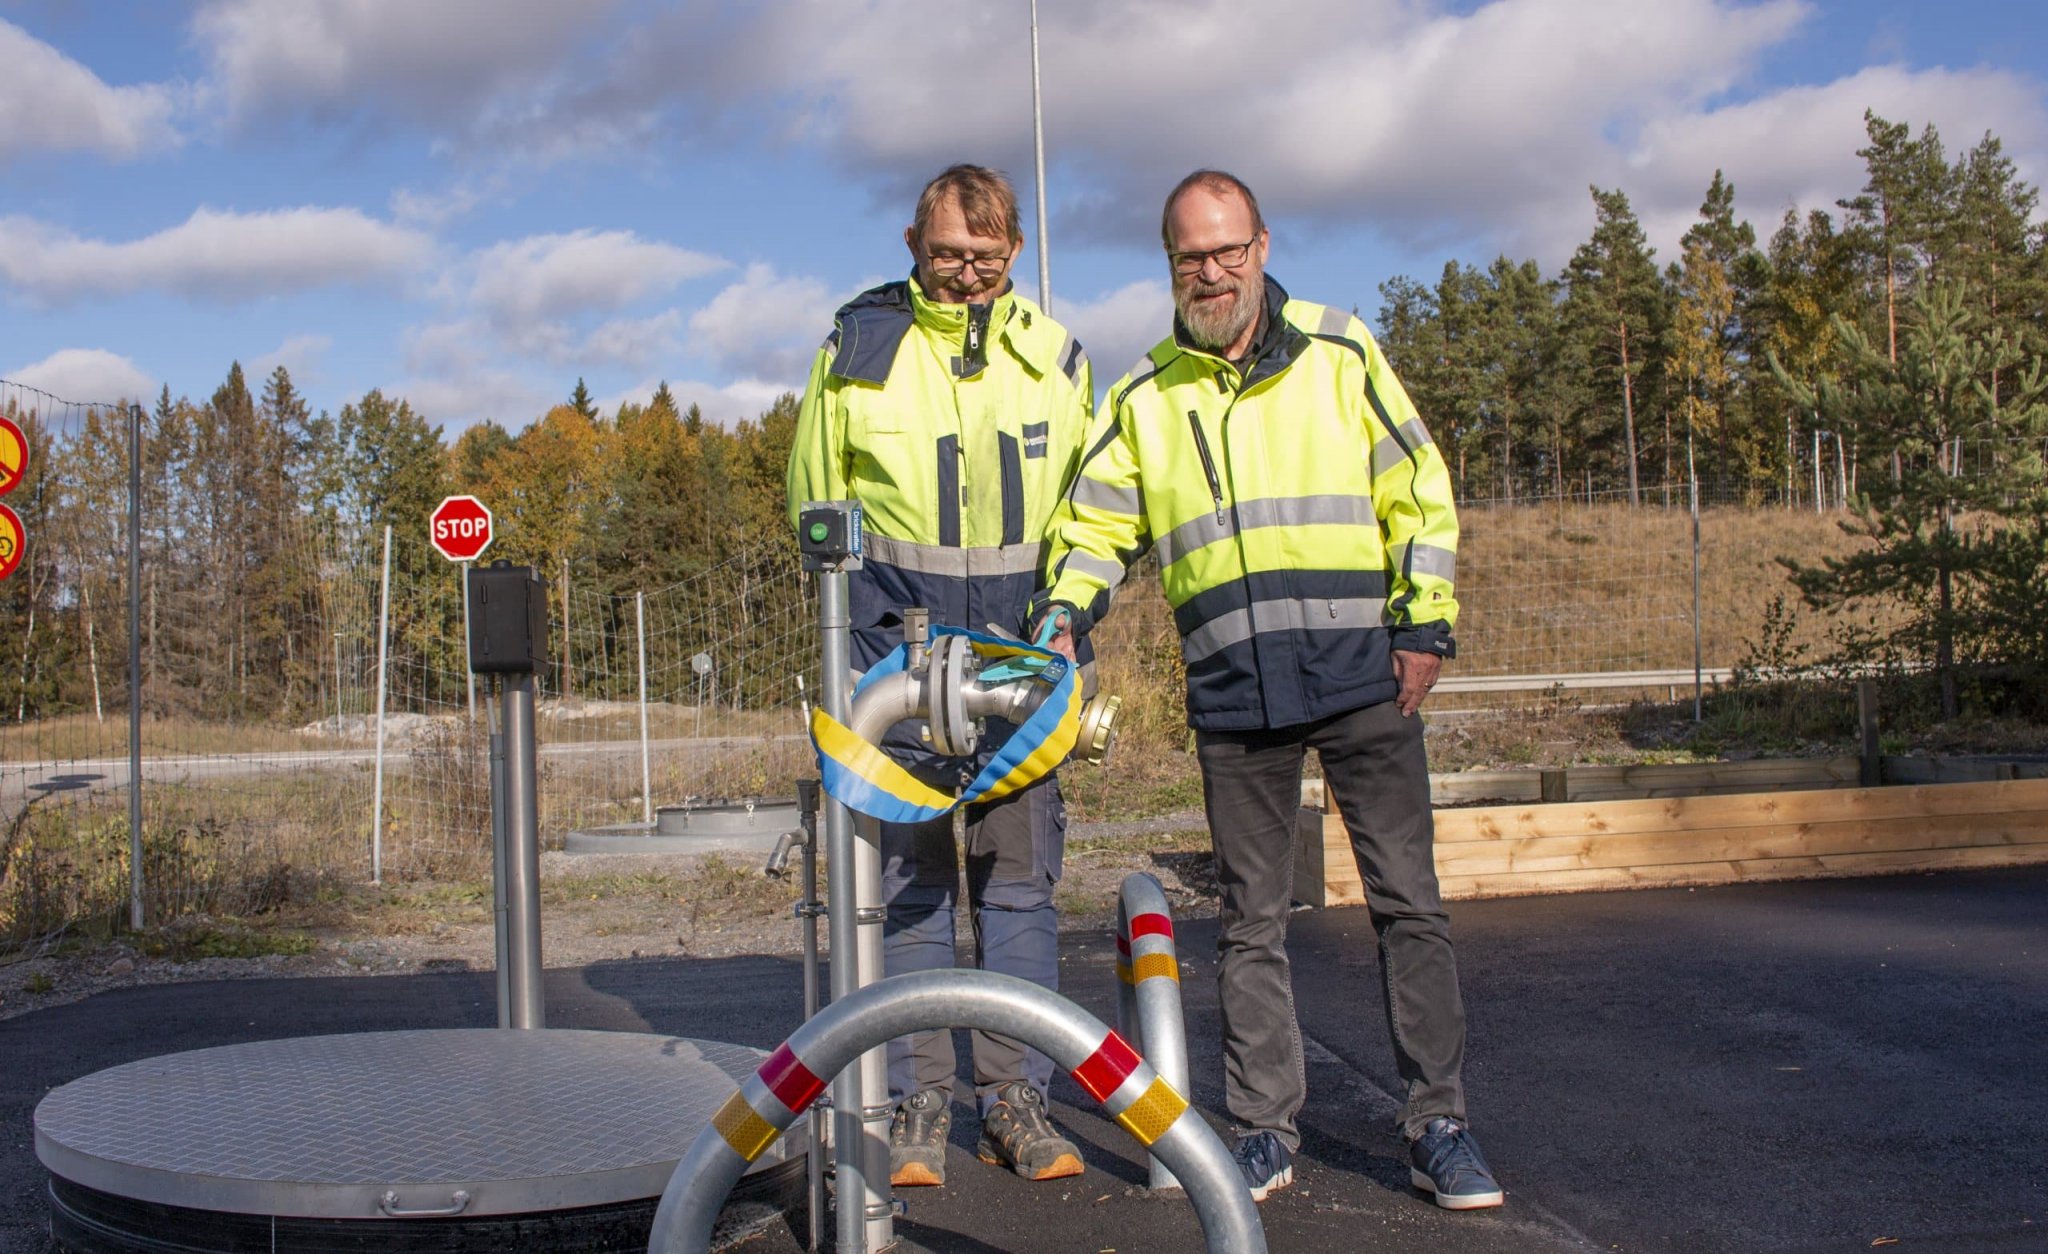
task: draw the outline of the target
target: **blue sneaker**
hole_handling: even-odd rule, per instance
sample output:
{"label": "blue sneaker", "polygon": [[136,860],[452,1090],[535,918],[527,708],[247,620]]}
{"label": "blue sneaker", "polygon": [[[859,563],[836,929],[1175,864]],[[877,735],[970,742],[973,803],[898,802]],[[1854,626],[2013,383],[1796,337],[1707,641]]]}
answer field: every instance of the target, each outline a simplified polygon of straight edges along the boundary
{"label": "blue sneaker", "polygon": [[1287,1187],[1293,1180],[1291,1154],[1283,1143],[1271,1131],[1260,1131],[1241,1138],[1232,1154],[1255,1203],[1263,1201],[1271,1191]]}
{"label": "blue sneaker", "polygon": [[1432,1194],[1437,1206],[1454,1211],[1502,1206],[1505,1197],[1468,1129],[1456,1120],[1441,1116],[1430,1121],[1419,1136],[1409,1143],[1412,1186]]}

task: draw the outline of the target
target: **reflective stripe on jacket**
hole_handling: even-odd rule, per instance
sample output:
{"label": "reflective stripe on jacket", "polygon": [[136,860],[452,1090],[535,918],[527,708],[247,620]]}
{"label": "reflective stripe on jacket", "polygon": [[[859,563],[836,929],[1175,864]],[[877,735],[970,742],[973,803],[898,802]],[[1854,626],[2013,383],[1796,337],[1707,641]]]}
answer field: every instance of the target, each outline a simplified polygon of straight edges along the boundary
{"label": "reflective stripe on jacket", "polygon": [[1392,648],[1454,655],[1456,518],[1448,469],[1388,363],[1362,323],[1341,310],[1293,299],[1268,278],[1266,327],[1243,372],[1218,356],[1186,346],[1178,329],[1114,386],[1071,492],[1055,520],[1042,599],[1074,606],[1082,632],[1102,617],[1132,561],[1153,548],[1182,639],[1190,724],[1209,731],[1289,726],[1393,698]]}
{"label": "reflective stripe on jacket", "polygon": [[1063,327],[1013,290],[980,307],[930,302],[913,277],[867,291],[837,311],[834,329],[816,356],[800,411],[786,482],[791,525],[806,500],[857,499],[864,507],[865,561],[849,580],[855,667],[869,667],[900,640],[899,610],[915,605],[930,609],[933,622],[984,631],[990,623],[1019,634],[1042,563],[1046,527],[1075,472],[1093,411],[1092,372],[1083,348]]}

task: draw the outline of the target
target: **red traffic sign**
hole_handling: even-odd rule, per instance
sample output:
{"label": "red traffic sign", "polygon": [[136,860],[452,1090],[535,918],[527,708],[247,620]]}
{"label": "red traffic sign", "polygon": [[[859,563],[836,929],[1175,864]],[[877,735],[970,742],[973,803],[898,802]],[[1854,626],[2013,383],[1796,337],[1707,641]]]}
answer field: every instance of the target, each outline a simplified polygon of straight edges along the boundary
{"label": "red traffic sign", "polygon": [[26,543],[25,529],[19,517],[8,506],[0,505],[0,580],[4,580],[12,574],[20,563]]}
{"label": "red traffic sign", "polygon": [[25,478],[29,462],[29,446],[25,435],[19,426],[5,418],[0,418],[0,496],[10,492]]}
{"label": "red traffic sign", "polygon": [[445,498],[430,514],[430,538],[434,548],[451,561],[465,561],[475,559],[491,543],[493,536],[493,518],[491,512],[473,495],[456,495]]}

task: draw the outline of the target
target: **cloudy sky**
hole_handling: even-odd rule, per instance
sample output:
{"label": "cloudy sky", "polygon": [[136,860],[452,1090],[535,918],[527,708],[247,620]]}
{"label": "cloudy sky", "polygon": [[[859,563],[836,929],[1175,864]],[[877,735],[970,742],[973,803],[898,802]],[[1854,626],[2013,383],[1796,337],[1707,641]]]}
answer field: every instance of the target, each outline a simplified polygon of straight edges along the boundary
{"label": "cloudy sky", "polygon": [[[0,376],[80,400],[209,392],[236,358],[257,374],[284,362],[318,406],[335,407],[375,386],[404,395],[449,432],[486,417],[519,429],[584,378],[603,403],[644,398],[659,379],[725,421],[754,413],[801,377],[838,301],[907,267],[900,233],[922,180],[955,159],[999,165],[1033,195],[1028,2],[570,0],[0,0]],[[2011,0],[1040,0],[1054,312],[1079,331],[1105,385],[1165,330],[1168,300],[1155,226],[1162,192],[1197,164],[1231,168],[1258,189],[1276,233],[1272,271],[1301,296],[1377,313],[1379,284],[1397,273],[1432,279],[1447,258],[1535,257],[1554,270],[1592,226],[1587,184],[1623,187],[1667,260],[1717,165],[1736,183],[1740,210],[1767,236],[1787,206],[1824,207],[1861,186],[1862,110],[1939,128],[1954,150],[1995,131],[2035,184],[2048,177],[2048,5]],[[1020,287],[1037,294],[1036,253],[1017,265]]]}

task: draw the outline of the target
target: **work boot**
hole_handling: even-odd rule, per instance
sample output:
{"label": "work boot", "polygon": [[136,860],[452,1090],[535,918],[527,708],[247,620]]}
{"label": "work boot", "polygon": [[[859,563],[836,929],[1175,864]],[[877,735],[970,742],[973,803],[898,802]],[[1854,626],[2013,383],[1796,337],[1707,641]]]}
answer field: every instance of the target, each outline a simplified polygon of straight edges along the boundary
{"label": "work boot", "polygon": [[1026,1081],[1013,1081],[998,1088],[997,1099],[984,1118],[976,1155],[986,1163],[1010,1167],[1019,1177],[1041,1181],[1080,1175],[1085,1168],[1077,1147],[1054,1131],[1046,1112],[1044,1097]]}
{"label": "work boot", "polygon": [[1293,1181],[1292,1154],[1273,1132],[1261,1130],[1241,1138],[1232,1154],[1254,1202],[1263,1202],[1270,1192],[1288,1187]]}
{"label": "work boot", "polygon": [[890,1132],[891,1185],[896,1187],[944,1185],[944,1159],[951,1118],[950,1095],[947,1089],[933,1088],[918,1092],[906,1099],[895,1111]]}
{"label": "work boot", "polygon": [[1446,1116],[1431,1120],[1420,1135],[1409,1144],[1412,1186],[1432,1194],[1439,1207],[1455,1210],[1487,1208],[1502,1205],[1505,1195],[1485,1162],[1474,1139],[1463,1124]]}

